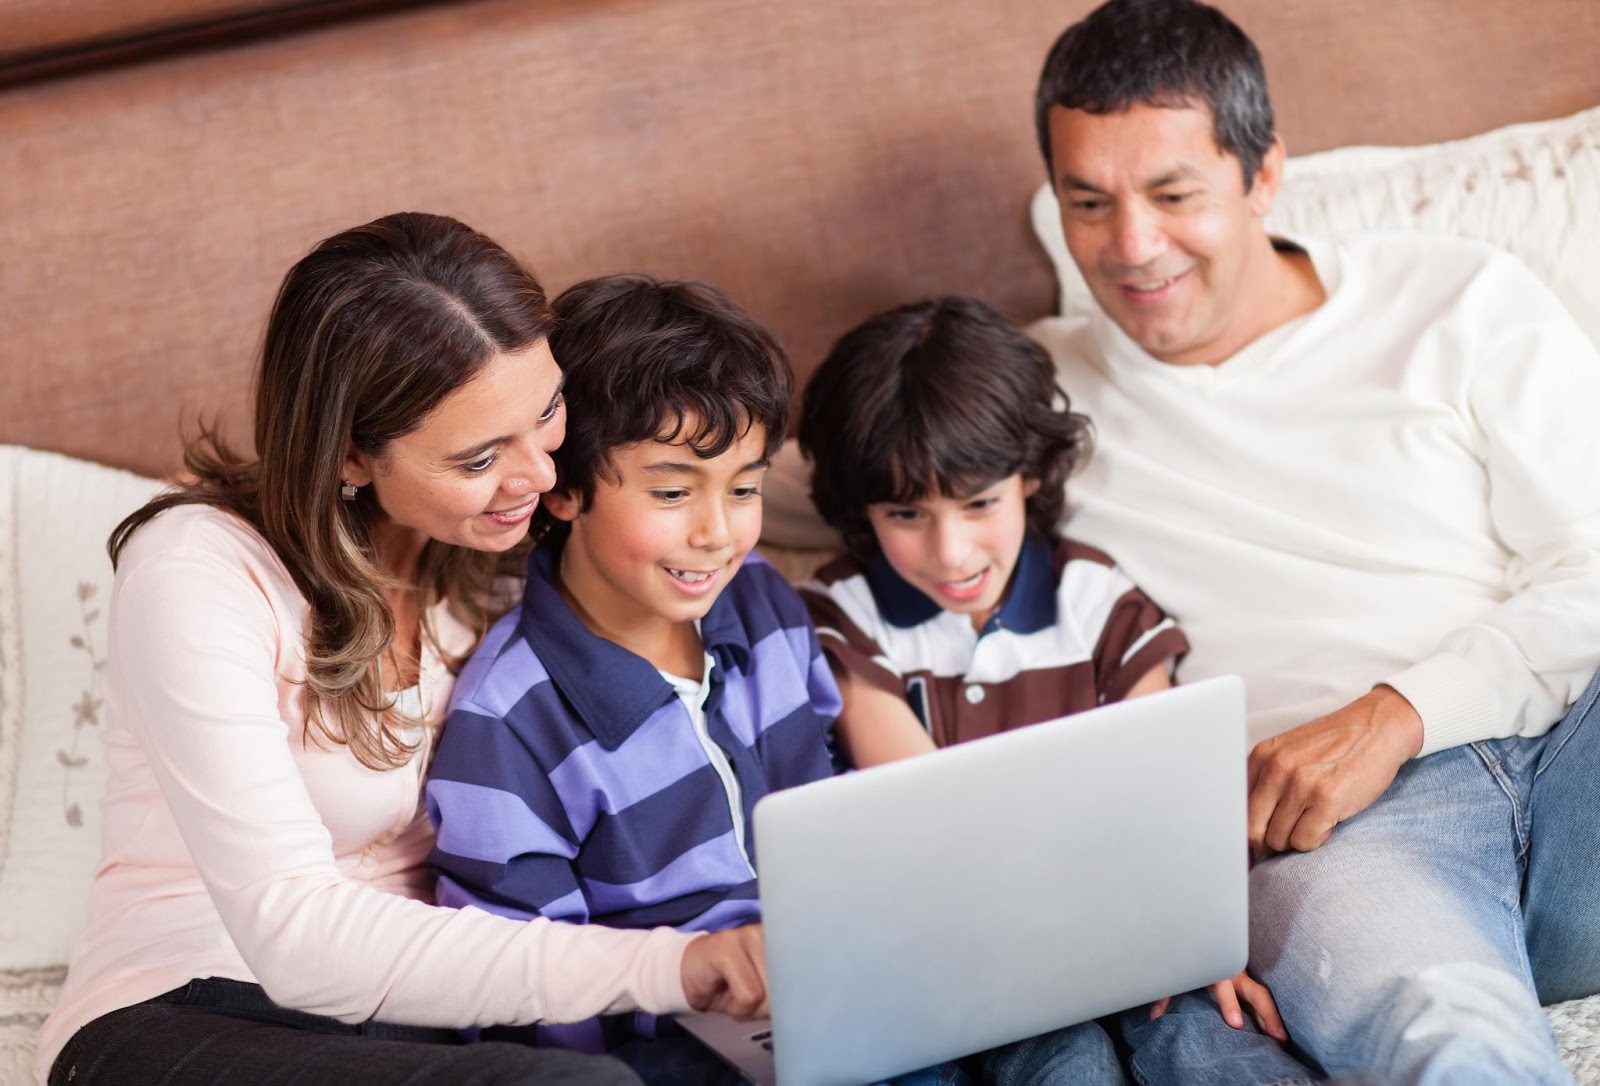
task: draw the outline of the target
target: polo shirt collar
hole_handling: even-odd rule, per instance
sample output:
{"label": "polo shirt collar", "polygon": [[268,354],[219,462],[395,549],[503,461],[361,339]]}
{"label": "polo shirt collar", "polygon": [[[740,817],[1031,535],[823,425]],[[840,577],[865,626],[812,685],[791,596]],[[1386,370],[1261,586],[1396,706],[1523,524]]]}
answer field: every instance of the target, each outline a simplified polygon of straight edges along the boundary
{"label": "polo shirt collar", "polygon": [[[527,583],[520,609],[519,626],[553,682],[580,720],[608,751],[617,749],[658,709],[678,695],[649,660],[590,631],[557,590],[554,579],[562,545],[546,543],[535,547],[529,559]],[[727,596],[727,587],[701,622],[701,639],[721,670],[749,665],[749,640]],[[721,681],[714,673],[713,687]]]}
{"label": "polo shirt collar", "polygon": [[[1057,617],[1055,581],[1050,544],[1031,531],[1025,536],[1007,593],[996,613],[984,626],[982,634],[1003,627],[1019,633],[1032,633],[1055,624]],[[931,621],[943,611],[938,604],[901,577],[881,553],[865,568],[864,575],[880,613],[891,626],[907,629]]]}
{"label": "polo shirt collar", "polygon": [[1030,531],[1025,537],[1009,591],[997,612],[983,632],[1002,626],[1017,633],[1030,634],[1055,625],[1058,618],[1055,569],[1052,559],[1052,548],[1046,540]]}

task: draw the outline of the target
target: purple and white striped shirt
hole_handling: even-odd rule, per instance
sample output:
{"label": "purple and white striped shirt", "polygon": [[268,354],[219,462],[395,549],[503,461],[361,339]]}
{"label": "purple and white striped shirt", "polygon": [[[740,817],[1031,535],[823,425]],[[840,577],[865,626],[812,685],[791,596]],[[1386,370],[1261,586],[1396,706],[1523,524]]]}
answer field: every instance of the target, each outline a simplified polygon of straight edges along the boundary
{"label": "purple and white striped shirt", "polygon": [[[463,671],[426,788],[427,805],[439,835],[431,858],[439,873],[438,901],[449,906],[474,905],[493,913],[631,928],[670,926],[686,930],[716,930],[759,921],[753,841],[737,839],[728,790],[675,688],[647,660],[588,630],[551,583],[558,554],[545,546],[534,550],[522,605],[495,624]],[[840,706],[838,692],[802,601],[772,567],[752,554],[701,621],[701,637],[712,662],[705,728],[736,778],[746,837],[754,804],[768,793],[832,775],[831,728]],[[602,1051],[634,1032],[626,1022],[593,1020],[574,1027],[539,1027],[538,1041]]]}

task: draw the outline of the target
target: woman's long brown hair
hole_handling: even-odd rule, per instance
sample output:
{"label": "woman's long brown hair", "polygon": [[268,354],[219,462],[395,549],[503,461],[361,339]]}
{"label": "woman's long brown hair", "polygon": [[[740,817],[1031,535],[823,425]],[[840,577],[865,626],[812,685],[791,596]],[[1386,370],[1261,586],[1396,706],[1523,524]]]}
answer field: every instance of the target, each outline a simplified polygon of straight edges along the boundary
{"label": "woman's long brown hair", "polygon": [[[307,635],[306,717],[318,735],[348,746],[360,763],[378,770],[405,764],[415,750],[383,687],[379,664],[394,636],[395,620],[382,592],[394,582],[375,562],[373,528],[380,513],[369,487],[353,502],[340,500],[341,468],[350,446],[377,458],[391,441],[416,429],[449,394],[473,379],[494,356],[525,350],[549,335],[552,319],[545,293],[533,275],[493,241],[449,217],[402,212],[329,237],[293,267],[281,285],[269,319],[255,387],[255,459],[240,456],[206,425],[185,447],[187,478],[122,521],[107,542],[114,566],[134,531],[168,508],[200,502],[229,511],[253,526],[270,544],[311,606]],[[499,556],[430,541],[421,554],[416,583],[424,613],[441,599],[480,638],[493,618],[493,581],[501,572],[520,572],[525,547]],[[436,634],[424,623],[423,635],[438,647]]]}

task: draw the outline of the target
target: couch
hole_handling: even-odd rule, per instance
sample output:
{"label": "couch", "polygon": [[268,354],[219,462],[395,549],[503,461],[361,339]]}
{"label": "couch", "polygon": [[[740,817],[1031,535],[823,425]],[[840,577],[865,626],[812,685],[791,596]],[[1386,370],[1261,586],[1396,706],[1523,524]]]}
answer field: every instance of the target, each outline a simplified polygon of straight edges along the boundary
{"label": "couch", "polygon": [[[974,292],[1021,322],[1086,303],[1062,254],[1031,133],[1031,87],[1048,43],[1090,0],[949,3],[721,0],[480,0],[437,4],[375,0],[16,0],[0,9],[0,509],[0,1027],[0,1084],[26,1081],[33,1033],[57,992],[96,858],[103,765],[98,747],[109,527],[176,465],[180,428],[217,415],[226,433],[247,438],[249,371],[273,289],[291,262],[327,233],[402,207],[453,213],[509,245],[555,290],[588,274],[629,268],[715,280],[779,331],[803,378],[837,334],[869,311],[935,291]],[[1592,0],[1416,0],[1396,6],[1374,0],[1222,0],[1264,49],[1281,127],[1295,160],[1274,220],[1290,231],[1382,226],[1464,232],[1510,246],[1546,277],[1600,340],[1600,68],[1591,61],[1600,15]],[[1600,1001],[1551,1008],[1567,1060],[1583,1083],[1600,1083]],[[769,518],[771,554],[797,572],[827,543],[804,519]]]}

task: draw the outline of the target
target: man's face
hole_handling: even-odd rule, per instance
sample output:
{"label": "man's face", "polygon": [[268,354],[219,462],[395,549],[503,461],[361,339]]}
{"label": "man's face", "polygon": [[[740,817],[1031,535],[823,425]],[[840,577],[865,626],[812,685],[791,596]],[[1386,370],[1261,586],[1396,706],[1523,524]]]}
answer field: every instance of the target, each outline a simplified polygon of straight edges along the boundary
{"label": "man's face", "polygon": [[1209,364],[1221,362],[1273,326],[1274,256],[1261,221],[1274,195],[1281,171],[1282,147],[1275,143],[1247,193],[1239,160],[1217,148],[1209,107],[1166,108],[1137,105],[1126,110],[1098,115],[1056,106],[1049,114],[1053,175],[1067,247],[1100,305],[1116,324],[1153,357],[1175,365]]}

